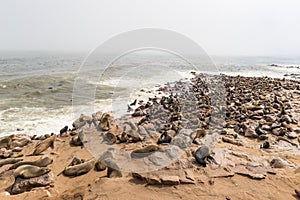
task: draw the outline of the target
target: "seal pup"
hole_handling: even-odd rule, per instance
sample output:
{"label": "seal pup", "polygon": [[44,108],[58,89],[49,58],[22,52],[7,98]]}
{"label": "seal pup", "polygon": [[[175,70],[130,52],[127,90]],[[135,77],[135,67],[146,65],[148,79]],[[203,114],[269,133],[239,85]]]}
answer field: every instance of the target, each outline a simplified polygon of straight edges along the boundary
{"label": "seal pup", "polygon": [[217,164],[217,163],[214,158],[210,156],[210,151],[208,147],[204,145],[200,147],[195,151],[194,156],[197,162],[204,167],[206,167],[207,163],[206,160],[210,160],[216,164]]}
{"label": "seal pup", "polygon": [[30,155],[38,155],[45,151],[46,150],[50,147],[53,149],[54,147],[54,142],[56,138],[56,136],[54,133],[53,135],[47,138],[41,142],[36,145],[35,148],[34,152]]}
{"label": "seal pup", "polygon": [[49,168],[45,167],[40,167],[32,165],[24,165],[19,167],[14,171],[14,173],[13,174],[15,178],[19,177],[24,178],[31,178],[40,176],[45,174],[51,171]]}
{"label": "seal pup", "polygon": [[65,127],[60,130],[60,136],[64,133],[68,131],[68,126],[66,125]]}
{"label": "seal pup", "polygon": [[73,166],[69,166],[64,169],[62,173],[66,176],[77,176],[87,173],[94,167],[95,163],[95,159],[93,158],[87,161]]}
{"label": "seal pup", "polygon": [[16,163],[9,168],[9,170],[18,168],[19,166],[24,165],[32,165],[40,167],[45,167],[52,163],[53,161],[54,160],[46,156],[34,161],[21,161]]}

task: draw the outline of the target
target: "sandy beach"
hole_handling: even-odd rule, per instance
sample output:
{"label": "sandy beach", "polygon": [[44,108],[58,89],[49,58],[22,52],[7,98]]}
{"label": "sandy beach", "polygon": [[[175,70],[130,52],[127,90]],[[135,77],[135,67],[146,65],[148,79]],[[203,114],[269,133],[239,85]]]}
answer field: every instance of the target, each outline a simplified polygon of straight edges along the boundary
{"label": "sandy beach", "polygon": [[166,199],[300,199],[300,155],[299,151],[300,135],[300,87],[299,82],[286,79],[279,79],[263,77],[219,76],[224,84],[224,103],[220,94],[222,90],[211,93],[202,74],[194,74],[193,78],[165,84],[158,88],[159,97],[154,96],[147,102],[132,102],[128,109],[128,115],[116,119],[111,114],[100,111],[90,116],[82,115],[74,122],[72,127],[67,127],[56,133],[34,136],[23,133],[0,138],[0,179],[0,199]]}

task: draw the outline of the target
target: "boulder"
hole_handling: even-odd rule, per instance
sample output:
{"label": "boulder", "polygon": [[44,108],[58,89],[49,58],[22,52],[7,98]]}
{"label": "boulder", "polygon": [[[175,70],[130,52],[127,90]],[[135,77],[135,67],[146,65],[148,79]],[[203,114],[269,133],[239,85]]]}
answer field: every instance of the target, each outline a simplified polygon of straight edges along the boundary
{"label": "boulder", "polygon": [[22,193],[26,191],[30,191],[32,189],[36,187],[42,187],[50,185],[52,182],[53,184],[53,177],[52,173],[48,173],[41,176],[28,179],[23,179],[19,177],[15,180],[14,184],[11,186],[11,190],[10,193],[13,194],[17,194]]}

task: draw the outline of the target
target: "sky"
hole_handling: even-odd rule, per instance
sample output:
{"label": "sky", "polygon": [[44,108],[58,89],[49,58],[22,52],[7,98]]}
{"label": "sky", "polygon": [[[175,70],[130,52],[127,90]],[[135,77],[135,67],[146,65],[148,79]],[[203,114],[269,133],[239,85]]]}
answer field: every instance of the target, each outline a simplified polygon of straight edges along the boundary
{"label": "sky", "polygon": [[296,0],[189,0],[71,0],[0,0],[0,51],[43,51],[90,52],[98,46],[115,35],[128,31],[141,28],[158,28],[171,30],[183,34],[198,43],[209,55],[264,56],[300,56],[300,1]]}

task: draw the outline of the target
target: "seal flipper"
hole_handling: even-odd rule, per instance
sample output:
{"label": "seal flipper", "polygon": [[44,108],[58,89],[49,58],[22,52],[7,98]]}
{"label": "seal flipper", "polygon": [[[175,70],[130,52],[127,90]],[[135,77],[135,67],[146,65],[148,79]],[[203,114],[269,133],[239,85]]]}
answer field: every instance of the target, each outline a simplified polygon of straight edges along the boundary
{"label": "seal flipper", "polygon": [[52,142],[52,145],[51,143],[50,147],[53,151],[54,147],[54,142]]}
{"label": "seal flipper", "polygon": [[218,164],[214,158],[212,156],[208,155],[207,157],[207,161],[208,160],[212,162],[217,165],[218,165]]}

